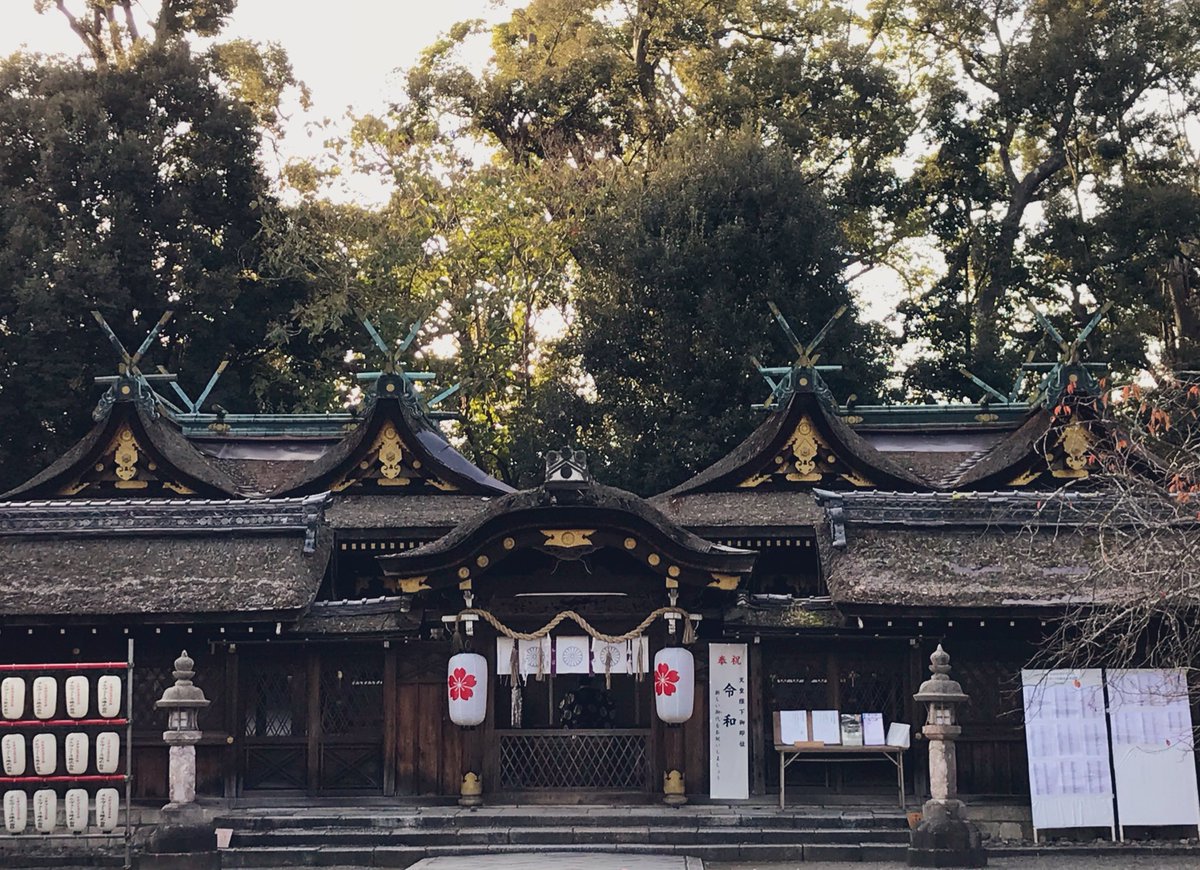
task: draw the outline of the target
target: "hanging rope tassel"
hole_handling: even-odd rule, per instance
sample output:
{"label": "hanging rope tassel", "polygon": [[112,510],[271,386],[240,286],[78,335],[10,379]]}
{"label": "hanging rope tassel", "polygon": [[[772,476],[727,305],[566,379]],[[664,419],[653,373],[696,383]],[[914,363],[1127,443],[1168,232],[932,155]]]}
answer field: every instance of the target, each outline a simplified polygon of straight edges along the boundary
{"label": "hanging rope tassel", "polygon": [[510,657],[510,672],[512,680],[511,699],[511,727],[516,728],[522,727],[523,709],[522,684],[520,670],[519,643],[513,639]]}
{"label": "hanging rope tassel", "polygon": [[635,681],[639,683],[643,682],[645,670],[645,648],[641,637],[633,638],[632,643],[636,645],[635,664]]}

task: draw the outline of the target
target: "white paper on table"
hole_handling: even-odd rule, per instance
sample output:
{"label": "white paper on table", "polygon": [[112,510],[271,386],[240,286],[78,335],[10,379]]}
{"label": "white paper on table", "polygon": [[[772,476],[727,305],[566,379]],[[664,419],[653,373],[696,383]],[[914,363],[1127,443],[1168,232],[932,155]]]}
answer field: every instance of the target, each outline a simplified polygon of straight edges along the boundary
{"label": "white paper on table", "polygon": [[902,723],[892,722],[887,729],[886,741],[885,745],[909,749],[911,742],[911,726],[906,723]]}
{"label": "white paper on table", "polygon": [[883,713],[863,713],[862,718],[863,745],[868,746],[880,746],[885,745],[885,735],[883,725]]}
{"label": "white paper on table", "polygon": [[840,713],[842,744],[846,746],[863,746],[862,723],[861,716],[857,714]]}
{"label": "white paper on table", "polygon": [[807,710],[785,710],[780,712],[780,744],[789,745],[799,742],[809,742],[809,735],[807,717]]}
{"label": "white paper on table", "polygon": [[554,639],[554,661],[556,674],[588,674],[590,663],[590,639],[586,636],[561,636]]}
{"label": "white paper on table", "polygon": [[830,745],[841,745],[841,723],[839,711],[834,710],[812,710],[812,740]]}

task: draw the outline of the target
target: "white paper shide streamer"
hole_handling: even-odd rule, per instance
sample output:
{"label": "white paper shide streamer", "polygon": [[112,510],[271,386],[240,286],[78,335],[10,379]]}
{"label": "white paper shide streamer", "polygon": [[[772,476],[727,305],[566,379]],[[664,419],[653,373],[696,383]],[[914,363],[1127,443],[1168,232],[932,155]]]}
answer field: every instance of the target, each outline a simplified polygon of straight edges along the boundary
{"label": "white paper shide streamer", "polygon": [[57,809],[57,794],[52,788],[35,791],[33,799],[34,828],[41,833],[52,833],[56,825]]}
{"label": "white paper shide streamer", "polygon": [[73,732],[66,736],[64,750],[66,771],[72,775],[83,775],[88,767],[89,742],[87,733]]}
{"label": "white paper shide streamer", "polygon": [[67,789],[64,800],[66,828],[73,833],[81,833],[86,830],[88,823],[88,814],[89,804],[87,791],[81,788]]}
{"label": "white paper shide streamer", "polygon": [[0,754],[2,754],[4,771],[6,776],[21,776],[25,774],[26,766],[26,737],[21,734],[9,734],[0,739]]}
{"label": "white paper shide streamer", "polygon": [[120,803],[120,798],[117,788],[102,788],[97,791],[95,801],[96,827],[103,832],[110,832],[117,826]]}
{"label": "white paper shide streamer", "polygon": [[119,760],[120,740],[119,735],[115,732],[102,732],[97,735],[95,752],[96,758],[96,769],[99,774],[112,774],[116,772]]}
{"label": "white paper shide streamer", "polygon": [[67,715],[71,718],[84,718],[88,713],[90,688],[87,677],[80,675],[76,675],[67,678],[65,682],[65,695]]}
{"label": "white paper shide streamer", "polygon": [[97,680],[97,706],[99,716],[103,718],[115,718],[119,716],[121,708],[121,677],[114,675],[104,675]]}
{"label": "white paper shide streamer", "polygon": [[57,764],[57,739],[54,734],[42,733],[34,736],[32,742],[34,769],[36,774],[40,776],[48,776],[54,774]]}
{"label": "white paper shide streamer", "polygon": [[25,679],[18,677],[6,677],[0,684],[0,711],[5,719],[20,719],[24,713],[26,689]]}
{"label": "white paper shide streamer", "polygon": [[35,678],[33,685],[33,708],[35,717],[44,720],[53,718],[57,710],[57,680],[52,677],[44,676]]}
{"label": "white paper shide streamer", "polygon": [[3,802],[6,831],[11,834],[19,834],[25,830],[28,820],[28,798],[24,791],[18,790],[5,791]]}

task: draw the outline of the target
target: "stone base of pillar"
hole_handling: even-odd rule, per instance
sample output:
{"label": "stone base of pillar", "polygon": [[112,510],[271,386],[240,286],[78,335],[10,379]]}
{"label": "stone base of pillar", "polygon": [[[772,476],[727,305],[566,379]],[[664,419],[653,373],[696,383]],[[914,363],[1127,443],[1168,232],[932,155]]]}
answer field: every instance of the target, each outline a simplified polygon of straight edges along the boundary
{"label": "stone base of pillar", "polygon": [[[195,804],[169,805],[163,808],[160,822],[148,839],[140,867],[185,870],[205,870],[210,866],[219,867],[219,856],[217,850],[215,827],[209,814]],[[195,856],[194,860],[184,861],[185,856]],[[216,859],[216,865],[208,863],[211,859]]]}
{"label": "stone base of pillar", "polygon": [[922,822],[912,833],[907,858],[908,867],[959,868],[978,868],[987,866],[987,854],[978,828],[965,817],[963,803],[956,800],[931,800],[924,805]]}

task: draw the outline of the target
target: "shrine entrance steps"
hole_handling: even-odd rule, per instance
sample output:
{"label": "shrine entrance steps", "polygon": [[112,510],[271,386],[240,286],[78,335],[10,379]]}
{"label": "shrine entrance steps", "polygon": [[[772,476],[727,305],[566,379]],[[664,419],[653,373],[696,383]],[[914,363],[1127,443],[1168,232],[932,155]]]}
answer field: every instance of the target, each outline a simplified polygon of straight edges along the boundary
{"label": "shrine entrance steps", "polygon": [[796,807],[783,811],[763,805],[742,807],[690,805],[679,808],[660,806],[519,806],[460,807],[240,809],[218,814],[217,827],[232,830],[229,848],[222,850],[222,868],[327,867],[408,867],[423,858],[528,853],[620,853],[632,856],[669,855],[715,862],[852,861],[903,860],[909,839],[907,820],[899,810],[876,807]]}

